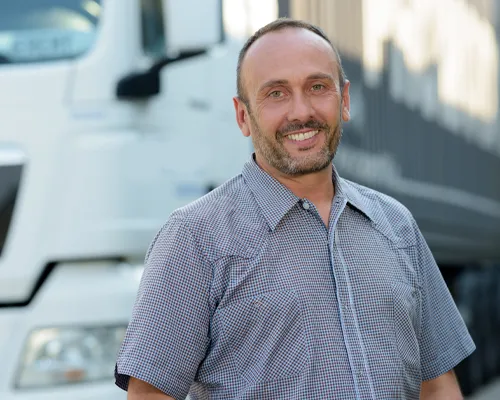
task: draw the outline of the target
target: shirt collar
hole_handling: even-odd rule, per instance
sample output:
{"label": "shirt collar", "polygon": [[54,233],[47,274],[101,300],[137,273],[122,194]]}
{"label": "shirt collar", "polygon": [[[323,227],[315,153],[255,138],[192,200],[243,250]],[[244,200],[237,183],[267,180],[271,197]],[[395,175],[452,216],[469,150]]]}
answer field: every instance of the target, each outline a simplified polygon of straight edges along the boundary
{"label": "shirt collar", "polygon": [[[254,196],[259,207],[271,230],[274,230],[283,217],[289,212],[292,207],[302,200],[281,183],[259,167],[255,161],[253,154],[251,159],[245,163],[242,174],[244,179]],[[346,180],[340,178],[334,165],[332,163],[333,173],[333,179],[335,187],[335,197],[341,199],[346,199],[348,203],[373,221],[372,212],[371,208],[359,191]]]}
{"label": "shirt collar", "polygon": [[242,174],[245,181],[252,192],[259,207],[271,230],[274,230],[278,224],[291,208],[298,203],[301,199],[294,194],[285,186],[259,167],[255,161],[253,154],[251,158],[244,166]]}
{"label": "shirt collar", "polygon": [[363,214],[374,223],[377,221],[374,218],[375,212],[374,208],[373,203],[368,200],[362,192],[358,189],[357,185],[345,179],[339,177],[334,166],[334,176],[335,174],[340,185],[336,185],[336,190],[342,191],[342,196],[346,198],[348,203],[349,204]]}

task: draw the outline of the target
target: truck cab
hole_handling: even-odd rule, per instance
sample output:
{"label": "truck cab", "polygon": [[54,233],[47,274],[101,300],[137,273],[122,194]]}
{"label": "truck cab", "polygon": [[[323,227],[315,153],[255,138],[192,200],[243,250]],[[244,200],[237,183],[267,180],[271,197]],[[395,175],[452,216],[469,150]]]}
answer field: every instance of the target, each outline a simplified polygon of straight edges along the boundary
{"label": "truck cab", "polygon": [[251,144],[241,138],[234,122],[231,98],[235,92],[236,64],[240,43],[224,39],[221,0],[26,0],[4,3],[0,8],[0,360],[0,396],[1,400],[38,399],[123,399],[127,396],[113,385],[114,362],[131,312],[143,268],[142,261],[151,240],[173,210],[197,198],[240,171],[251,152]]}

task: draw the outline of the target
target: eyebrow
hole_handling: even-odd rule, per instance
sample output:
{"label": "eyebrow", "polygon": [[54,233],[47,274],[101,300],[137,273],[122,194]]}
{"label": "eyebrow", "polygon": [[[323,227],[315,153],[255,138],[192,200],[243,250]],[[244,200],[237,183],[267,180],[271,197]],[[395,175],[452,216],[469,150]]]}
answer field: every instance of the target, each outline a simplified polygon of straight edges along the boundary
{"label": "eyebrow", "polygon": [[[267,88],[280,85],[285,85],[289,83],[289,81],[288,80],[280,79],[274,79],[266,82],[259,88],[259,92],[260,92]],[[305,79],[308,80],[314,80],[318,79],[327,80],[331,82],[334,82],[334,78],[330,74],[322,73],[315,73],[310,75]]]}
{"label": "eyebrow", "polygon": [[265,83],[259,88],[259,92],[261,92],[265,89],[275,86],[284,85],[288,84],[288,80],[278,79],[273,79],[275,80],[270,80]]}
{"label": "eyebrow", "polygon": [[314,73],[316,74],[309,75],[307,78],[307,80],[311,80],[322,79],[327,80],[333,82],[335,81],[332,75],[324,73]]}

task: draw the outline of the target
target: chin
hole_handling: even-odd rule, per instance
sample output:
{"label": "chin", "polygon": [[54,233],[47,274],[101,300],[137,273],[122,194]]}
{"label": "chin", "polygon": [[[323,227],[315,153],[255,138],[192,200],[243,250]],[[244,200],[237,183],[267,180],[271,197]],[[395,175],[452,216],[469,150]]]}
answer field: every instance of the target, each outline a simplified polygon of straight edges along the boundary
{"label": "chin", "polygon": [[332,159],[322,157],[321,159],[311,160],[304,160],[296,159],[291,162],[287,164],[287,169],[291,175],[303,175],[318,172],[326,169],[331,165]]}

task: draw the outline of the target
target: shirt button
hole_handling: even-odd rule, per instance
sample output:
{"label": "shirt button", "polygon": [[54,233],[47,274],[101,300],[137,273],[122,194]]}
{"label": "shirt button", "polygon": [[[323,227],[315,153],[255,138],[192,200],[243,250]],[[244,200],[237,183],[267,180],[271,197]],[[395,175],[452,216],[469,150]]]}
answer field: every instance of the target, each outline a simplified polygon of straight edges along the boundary
{"label": "shirt button", "polygon": [[310,209],[310,205],[309,202],[305,201],[302,202],[302,206],[305,210],[309,210]]}

